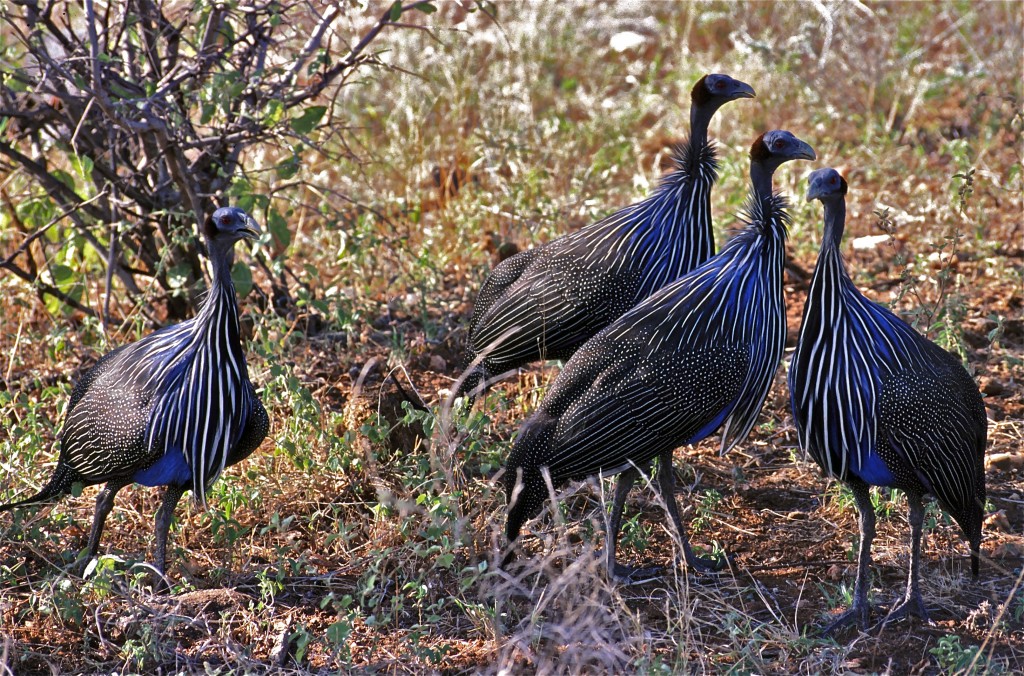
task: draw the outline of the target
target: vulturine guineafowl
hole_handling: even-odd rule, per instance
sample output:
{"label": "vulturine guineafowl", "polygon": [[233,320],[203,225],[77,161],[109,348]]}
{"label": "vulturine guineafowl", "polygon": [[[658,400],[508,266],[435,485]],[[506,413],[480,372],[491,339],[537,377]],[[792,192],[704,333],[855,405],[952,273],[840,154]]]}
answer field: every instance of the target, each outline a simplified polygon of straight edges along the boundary
{"label": "vulturine guineafowl", "polygon": [[193,319],[160,330],[105,355],[78,382],[72,393],[60,439],[60,455],[52,479],[38,494],[21,501],[0,506],[0,511],[58,498],[71,492],[73,484],[107,484],[98,496],[88,546],[88,558],[96,556],[105,520],[120,489],[134,482],[150,486],[167,486],[155,522],[155,564],[162,575],[166,569],[166,541],[175,506],[185,491],[192,490],[198,500],[205,503],[206,492],[226,467],[242,461],[258,447],[269,431],[269,419],[250,382],[239,333],[238,308],[230,272],[235,243],[244,238],[257,238],[260,230],[254,220],[239,208],[220,208],[206,222],[203,230],[212,268],[212,285],[203,307]]}
{"label": "vulturine guineafowl", "polygon": [[506,533],[510,543],[516,539],[524,522],[540,510],[548,493],[542,471],[546,468],[554,485],[595,475],[621,474],[615,494],[606,550],[609,573],[615,577],[629,576],[630,571],[616,563],[615,548],[625,499],[636,478],[658,456],[660,491],[683,544],[686,564],[698,569],[717,569],[723,562],[697,557],[691,550],[674,496],[673,449],[697,442],[724,426],[722,452],[744,439],[755,422],[781,360],[785,340],[786,320],[782,283],[788,217],[785,198],[772,192],[772,174],[785,160],[815,158],[812,148],[789,132],[777,130],[759,136],[750,149],[752,192],[747,208],[748,223],[727,244],[718,255],[640,303],[584,344],[567,363],[536,412],[524,424],[509,456],[504,480],[509,502]]}
{"label": "vulturine guineafowl", "polygon": [[824,206],[824,236],[803,314],[803,322],[788,377],[792,407],[801,446],[827,474],[850,485],[860,516],[860,539],[854,605],[826,629],[827,634],[854,621],[865,629],[869,620],[868,579],[876,518],[869,494],[869,485],[900,488],[908,497],[911,532],[911,559],[905,599],[890,611],[888,620],[911,614],[926,619],[927,615],[919,587],[920,555],[923,516],[922,495],[932,494],[961,527],[970,544],[972,572],[976,577],[986,492],[983,461],[987,435],[986,412],[978,387],[957,358],[922,336],[886,308],[866,299],[850,281],[839,249],[845,225],[846,181],[833,169],[820,169],[810,175],[807,200],[820,200]]}
{"label": "vulturine guineafowl", "polygon": [[487,378],[541,359],[565,359],[592,336],[649,295],[706,261],[715,252],[710,209],[710,191],[717,178],[716,150],[707,137],[709,121],[721,106],[734,99],[754,97],[753,88],[726,75],[708,74],[696,83],[691,92],[690,138],[674,151],[675,169],[663,177],[653,195],[583,229],[511,257],[498,265],[484,282],[477,297],[469,329],[468,343],[470,368],[465,374],[456,395],[473,394],[487,384]]}

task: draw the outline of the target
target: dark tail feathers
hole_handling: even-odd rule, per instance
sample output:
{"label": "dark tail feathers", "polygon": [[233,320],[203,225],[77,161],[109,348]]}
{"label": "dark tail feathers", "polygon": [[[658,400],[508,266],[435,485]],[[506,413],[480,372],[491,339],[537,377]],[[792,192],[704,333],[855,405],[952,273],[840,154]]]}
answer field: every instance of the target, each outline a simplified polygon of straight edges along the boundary
{"label": "dark tail feathers", "polygon": [[468,370],[464,372],[457,390],[453,396],[453,399],[461,396],[466,397],[470,407],[479,395],[486,392],[488,373],[482,363],[474,365],[470,365]]}
{"label": "dark tail feathers", "polygon": [[8,511],[12,509],[61,497],[71,492],[72,485],[78,479],[76,474],[65,465],[59,463],[53,476],[46,486],[36,494],[26,499],[6,504],[0,506],[0,512]]}

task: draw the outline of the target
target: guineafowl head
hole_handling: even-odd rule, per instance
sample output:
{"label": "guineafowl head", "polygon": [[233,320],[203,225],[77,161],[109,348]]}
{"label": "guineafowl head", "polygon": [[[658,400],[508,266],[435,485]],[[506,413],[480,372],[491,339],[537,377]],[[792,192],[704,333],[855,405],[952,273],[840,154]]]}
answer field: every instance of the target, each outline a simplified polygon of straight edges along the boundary
{"label": "guineafowl head", "polygon": [[834,168],[823,168],[813,171],[808,178],[808,189],[806,197],[807,201],[822,200],[846,195],[848,189],[847,182]]}
{"label": "guineafowl head", "polygon": [[751,147],[750,156],[752,162],[764,165],[769,171],[773,171],[784,162],[796,159],[812,160],[816,159],[816,154],[811,146],[788,131],[782,130],[773,130],[761,134],[754,142]]}
{"label": "guineafowl head", "polygon": [[506,527],[506,535],[510,543],[517,538],[524,523],[542,510],[547,493],[546,485],[539,471],[535,469],[514,468],[508,467],[503,478],[508,502],[508,509]]}
{"label": "guineafowl head", "polygon": [[715,109],[731,101],[741,98],[752,98],[756,96],[754,89],[748,84],[723,74],[707,74],[696,83],[691,91],[691,101],[693,106]]}
{"label": "guineafowl head", "polygon": [[260,235],[260,230],[256,221],[243,210],[237,207],[223,207],[218,209],[209,217],[204,225],[204,234],[209,242],[224,246],[229,246],[242,239],[258,239]]}

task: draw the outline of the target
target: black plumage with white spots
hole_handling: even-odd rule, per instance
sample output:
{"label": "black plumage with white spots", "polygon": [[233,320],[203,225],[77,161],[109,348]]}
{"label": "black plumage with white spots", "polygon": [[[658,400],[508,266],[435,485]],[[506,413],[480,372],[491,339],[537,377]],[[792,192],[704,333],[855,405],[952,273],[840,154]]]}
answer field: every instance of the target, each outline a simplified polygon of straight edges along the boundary
{"label": "black plumage with white spots", "polygon": [[691,137],[674,153],[675,169],[664,177],[653,194],[645,200],[625,208],[599,222],[503,261],[483,283],[474,307],[468,336],[469,363],[480,356],[480,364],[466,372],[457,394],[472,394],[487,378],[541,359],[568,359],[584,342],[646,297],[707,260],[715,252],[710,211],[710,191],[718,176],[715,151],[707,136],[709,122],[719,107],[732,100],[755,96],[752,87],[724,75],[712,74],[702,77],[691,90]]}
{"label": "black plumage with white spots", "polygon": [[682,538],[687,564],[700,568],[714,568],[720,564],[696,557],[690,549],[673,494],[672,449],[698,441],[722,428],[725,451],[743,439],[753,426],[782,357],[786,327],[782,282],[787,216],[785,199],[772,191],[772,174],[781,163],[793,159],[814,159],[811,147],[788,132],[775,130],[758,137],[751,149],[752,195],[747,207],[749,223],[716,256],[640,303],[587,342],[569,360],[538,409],[522,427],[507,461],[505,483],[509,504],[506,534],[511,542],[517,538],[524,522],[539,510],[548,494],[542,471],[545,467],[555,484],[591,476],[621,473],[608,536],[608,569],[613,576],[624,575],[613,554],[624,501],[639,470],[645,470],[653,458],[660,457],[659,483],[671,516]]}
{"label": "black plumage with white spots", "polygon": [[801,446],[828,474],[851,485],[860,514],[861,543],[853,607],[833,622],[827,632],[853,622],[865,627],[868,621],[867,579],[875,518],[868,491],[869,484],[905,490],[910,505],[911,561],[905,598],[888,614],[890,619],[908,614],[927,617],[919,588],[920,544],[923,515],[922,496],[932,494],[959,525],[970,543],[973,574],[978,575],[978,556],[986,491],[983,460],[987,436],[986,412],[978,387],[957,358],[925,338],[883,306],[866,299],[851,282],[839,249],[845,225],[846,181],[833,169],[821,169],[811,174],[807,199],[823,201],[825,226],[823,240],[803,314],[802,327],[788,377],[793,412]]}
{"label": "black plumage with white spots", "polygon": [[204,224],[204,235],[212,267],[212,285],[204,305],[193,319],[165,328],[106,354],[82,377],[73,390],[60,437],[60,456],[52,479],[39,493],[23,501],[0,506],[0,511],[60,497],[69,493],[76,482],[84,485],[107,484],[98,496],[88,548],[89,558],[96,556],[104,524],[119,490],[130,483],[167,487],[156,520],[156,565],[161,574],[166,568],[166,539],[175,506],[185,491],[192,490],[200,502],[224,468],[243,460],[256,449],[269,432],[269,418],[250,381],[239,333],[238,308],[230,273],[235,243],[244,238],[257,239],[260,231],[254,220],[239,208],[219,208]]}

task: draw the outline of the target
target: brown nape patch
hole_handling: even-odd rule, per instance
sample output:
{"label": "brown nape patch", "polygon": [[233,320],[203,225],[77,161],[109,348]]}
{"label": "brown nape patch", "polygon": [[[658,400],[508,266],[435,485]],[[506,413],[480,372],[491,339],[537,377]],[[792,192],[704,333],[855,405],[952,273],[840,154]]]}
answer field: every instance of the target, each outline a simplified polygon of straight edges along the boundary
{"label": "brown nape patch", "polygon": [[753,143],[750,150],[750,159],[753,161],[763,161],[769,158],[771,154],[763,140],[764,134],[763,133],[757,137]]}
{"label": "brown nape patch", "polygon": [[841,194],[845,196],[848,190],[848,185],[846,180],[840,173],[841,190]]}
{"label": "brown nape patch", "polygon": [[691,91],[691,101],[693,105],[701,105],[709,102],[711,98],[711,94],[708,90],[706,83],[707,75],[704,75],[697,81]]}
{"label": "brown nape patch", "polygon": [[207,217],[203,223],[202,230],[204,236],[208,238],[212,238],[216,232],[216,227],[211,213]]}

